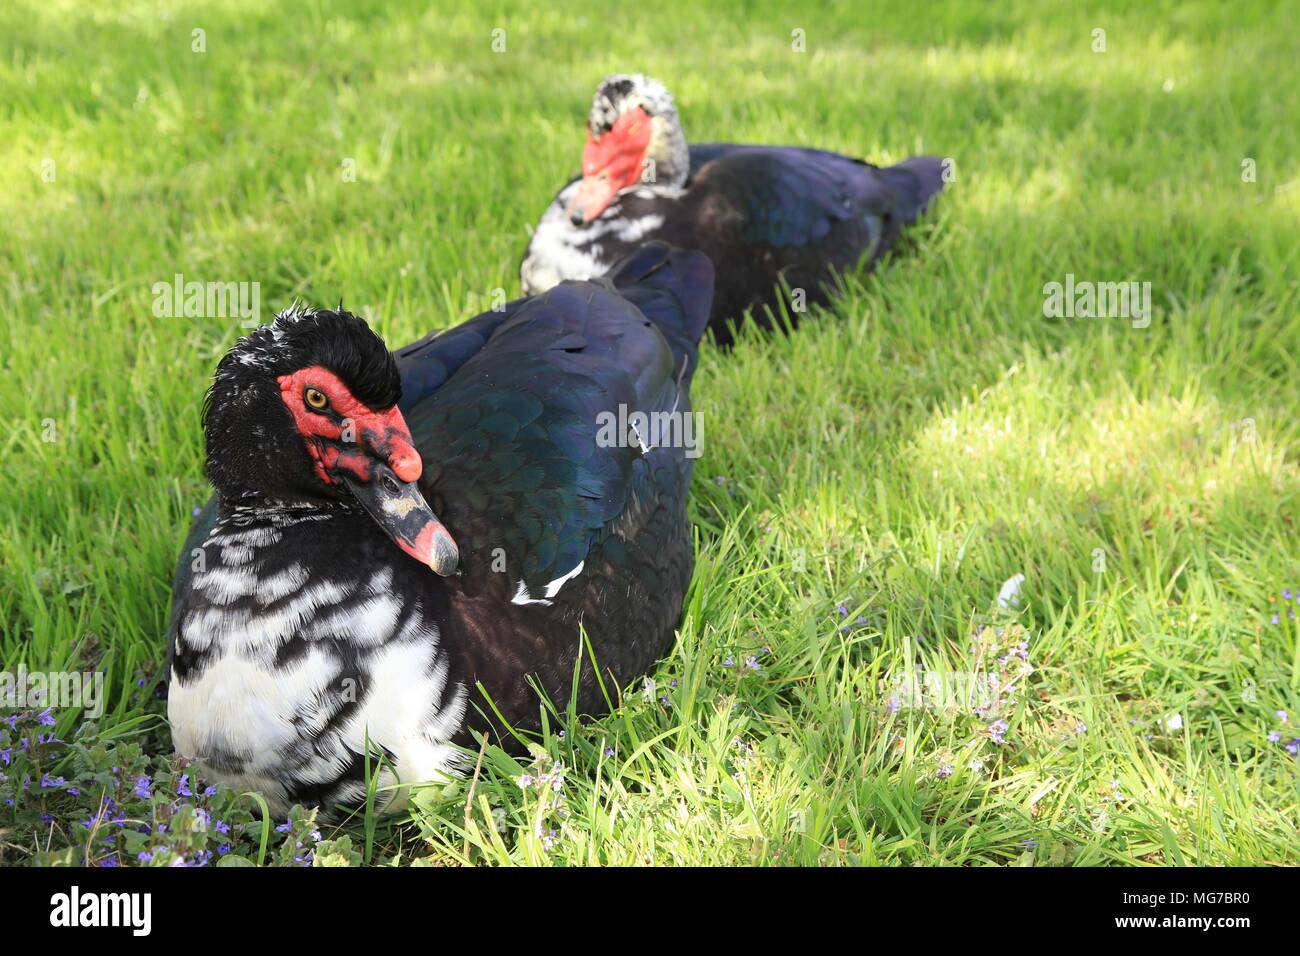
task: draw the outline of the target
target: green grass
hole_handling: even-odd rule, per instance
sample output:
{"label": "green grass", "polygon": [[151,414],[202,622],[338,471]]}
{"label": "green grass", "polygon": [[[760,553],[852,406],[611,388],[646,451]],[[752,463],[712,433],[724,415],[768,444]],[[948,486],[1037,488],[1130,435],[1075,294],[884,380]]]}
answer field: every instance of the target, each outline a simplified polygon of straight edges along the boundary
{"label": "green grass", "polygon": [[[494,1],[441,13],[416,4],[17,0],[0,10],[0,485],[0,656],[5,669],[104,671],[111,693],[89,757],[52,756],[63,773],[170,752],[151,682],[161,677],[171,569],[193,507],[205,498],[198,410],[216,360],[241,332],[238,320],[154,318],[151,285],[172,279],[260,282],[264,316],[298,298],[362,311],[393,346],[475,314],[500,287],[513,297],[526,229],[579,162],[586,102],[604,73],[640,68],[667,82],[694,139],[810,144],[889,162],[922,150],[956,159],[957,179],[907,249],[877,275],[852,277],[834,307],[789,338],[750,336],[728,356],[706,349],[694,392],[707,426],[692,499],[699,557],[678,640],[648,696],[635,687],[612,717],[584,724],[551,720],[543,765],[563,764],[567,818],[541,790],[517,786],[524,767],[489,749],[475,777],[422,791],[408,820],[363,822],[346,833],[368,862],[622,864],[1296,864],[1297,760],[1265,735],[1300,736],[1300,625],[1281,609],[1280,589],[1300,585],[1300,318],[1300,106],[1293,3],[1058,4],[810,5],[799,14],[776,2],[544,10]],[[971,639],[981,623],[1027,643],[1032,672],[1019,681],[1001,746],[968,707],[888,707],[903,674],[1015,672]],[[1045,319],[1042,287],[1069,274],[1096,281],[1150,281],[1155,317],[1145,330],[1120,319]],[[84,846],[77,806],[36,795],[0,812],[0,860]],[[998,586],[1025,573],[1023,609],[997,611]],[[722,666],[768,647],[760,672]],[[71,739],[80,714],[59,711],[59,736]],[[192,29],[205,29],[207,53],[191,52]],[[806,31],[807,53],[791,52],[791,30]],[[492,29],[506,29],[506,52],[492,53]]]}

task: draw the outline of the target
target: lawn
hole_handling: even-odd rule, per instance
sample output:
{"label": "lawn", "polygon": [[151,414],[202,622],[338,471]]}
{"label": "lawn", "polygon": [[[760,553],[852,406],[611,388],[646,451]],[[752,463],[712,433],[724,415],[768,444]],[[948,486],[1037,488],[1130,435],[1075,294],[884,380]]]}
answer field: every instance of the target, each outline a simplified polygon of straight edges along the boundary
{"label": "lawn", "polygon": [[[766,2],[660,5],[418,4],[17,0],[0,7],[0,388],[0,668],[104,674],[106,709],[92,722],[74,708],[0,724],[0,862],[310,861],[437,864],[1297,864],[1300,631],[1294,592],[1300,584],[1300,227],[1300,91],[1295,4],[1183,2],[813,5]],[[707,427],[692,494],[698,564],[673,653],[604,720],[552,715],[533,763],[486,749],[472,777],[422,789],[408,815],[313,834],[310,814],[259,824],[253,796],[203,793],[171,760],[161,683],[172,568],[193,509],[205,500],[199,409],[217,359],[242,332],[239,318],[156,317],[155,282],[259,282],[262,321],[295,299],[358,310],[394,347],[515,296],[527,228],[579,163],[589,96],[607,72],[648,71],[675,93],[688,138],[814,145],[888,163],[920,151],[953,158],[954,181],[903,250],[878,274],[849,276],[842,297],[791,336],[749,335],[728,355],[706,347],[693,394]],[[1150,283],[1150,320],[1047,316],[1045,285],[1070,281]],[[998,607],[999,588],[1023,573],[1020,600]],[[166,839],[136,831],[169,820]]]}

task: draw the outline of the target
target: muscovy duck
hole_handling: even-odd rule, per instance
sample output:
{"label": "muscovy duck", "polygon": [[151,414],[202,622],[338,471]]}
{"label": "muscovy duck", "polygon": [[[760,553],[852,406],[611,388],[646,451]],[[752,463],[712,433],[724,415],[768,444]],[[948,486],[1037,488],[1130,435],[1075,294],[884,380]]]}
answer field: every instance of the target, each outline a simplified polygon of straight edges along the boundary
{"label": "muscovy duck", "polygon": [[894,245],[904,226],[915,221],[943,186],[943,160],[921,155],[885,169],[839,154],[808,148],[713,144],[688,146],[673,100],[661,83],[642,75],[618,75],[607,77],[596,91],[590,112],[581,174],[560,190],[535,228],[519,269],[525,294],[537,294],[564,280],[596,277],[642,241],[659,238],[679,247],[703,250],[714,261],[717,283],[710,325],[720,345],[731,342],[727,319],[738,321],[749,307],[759,325],[771,324],[762,306],[775,306],[781,285],[803,290],[805,304],[824,303],[838,273],[850,271],[864,261],[871,267]]}
{"label": "muscovy duck", "polygon": [[261,791],[278,813],[296,801],[334,811],[364,802],[367,751],[394,810],[406,800],[408,784],[456,771],[476,729],[516,746],[504,727],[536,728],[541,707],[532,680],[563,710],[578,668],[577,713],[593,714],[669,649],[692,568],[692,538],[686,512],[692,448],[647,442],[635,413],[689,415],[689,387],[710,306],[713,270],[705,255],[646,245],[600,280],[564,284],[391,353],[362,320],[344,311],[291,310],[239,341],[219,363],[204,411],[207,471],[216,494],[194,523],[177,567],[170,630],[168,712],[176,750],[209,778]]}

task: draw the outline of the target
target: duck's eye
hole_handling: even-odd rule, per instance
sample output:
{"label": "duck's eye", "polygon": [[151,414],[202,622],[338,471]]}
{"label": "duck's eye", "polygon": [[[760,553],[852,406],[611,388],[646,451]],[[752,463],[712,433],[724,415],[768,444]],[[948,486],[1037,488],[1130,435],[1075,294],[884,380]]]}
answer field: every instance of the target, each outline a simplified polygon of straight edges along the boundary
{"label": "duck's eye", "polygon": [[326,409],[329,404],[328,399],[324,393],[313,387],[308,387],[305,391],[304,397],[307,404],[310,408],[320,411]]}

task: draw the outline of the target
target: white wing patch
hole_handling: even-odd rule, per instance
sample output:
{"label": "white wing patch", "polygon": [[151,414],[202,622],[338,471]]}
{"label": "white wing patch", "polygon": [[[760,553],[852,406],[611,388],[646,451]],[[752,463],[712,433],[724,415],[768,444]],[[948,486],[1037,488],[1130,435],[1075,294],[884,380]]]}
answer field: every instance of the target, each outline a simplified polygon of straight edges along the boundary
{"label": "white wing patch", "polygon": [[545,590],[545,597],[552,598],[558,593],[565,583],[582,572],[586,561],[582,561],[568,573],[548,583]]}
{"label": "white wing patch", "polygon": [[515,594],[511,600],[513,604],[521,605],[538,604],[548,606],[552,604],[552,601],[541,598],[532,598],[525,581],[522,578],[518,583],[517,589]]}
{"label": "white wing patch", "polygon": [[533,598],[524,580],[520,580],[515,594],[511,602],[519,605],[538,604],[549,606],[554,602],[550,599],[555,597],[559,592],[564,584],[581,573],[585,565],[585,559],[567,573],[547,583],[544,590],[544,598]]}

